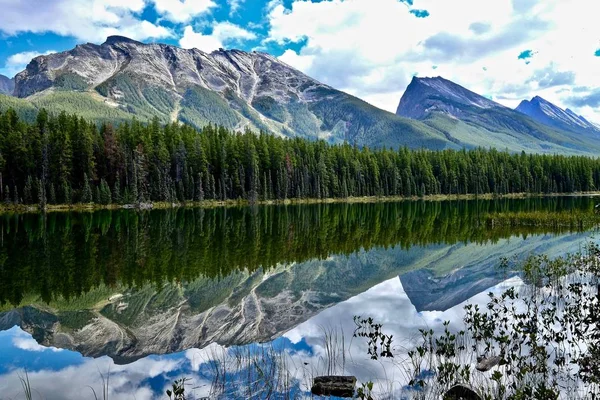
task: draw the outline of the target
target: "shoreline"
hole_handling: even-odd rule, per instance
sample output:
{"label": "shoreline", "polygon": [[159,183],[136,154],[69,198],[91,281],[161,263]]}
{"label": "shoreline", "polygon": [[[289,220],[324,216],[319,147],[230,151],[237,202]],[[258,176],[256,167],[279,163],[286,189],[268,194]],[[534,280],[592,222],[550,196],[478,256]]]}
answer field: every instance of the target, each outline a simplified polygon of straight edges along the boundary
{"label": "shoreline", "polygon": [[[403,196],[381,196],[315,199],[314,198],[302,199],[297,198],[281,200],[263,200],[252,203],[245,199],[233,200],[208,200],[179,203],[159,202],[150,202],[137,205],[133,204],[118,204],[104,205],[92,203],[88,204],[76,204],[68,205],[64,204],[46,205],[45,212],[90,212],[102,210],[114,210],[127,209],[139,211],[158,209],[195,208],[242,207],[254,205],[258,206],[271,205],[331,204],[339,204],[343,203],[352,204],[362,203],[366,204],[411,201],[437,201],[470,200],[517,199],[563,197],[600,197],[600,191],[594,192],[552,193],[545,194],[535,193],[514,193],[501,195],[491,194],[428,195],[420,197],[416,196],[407,197]],[[12,205],[0,204],[0,214],[13,213],[41,213],[42,211],[38,205]]]}

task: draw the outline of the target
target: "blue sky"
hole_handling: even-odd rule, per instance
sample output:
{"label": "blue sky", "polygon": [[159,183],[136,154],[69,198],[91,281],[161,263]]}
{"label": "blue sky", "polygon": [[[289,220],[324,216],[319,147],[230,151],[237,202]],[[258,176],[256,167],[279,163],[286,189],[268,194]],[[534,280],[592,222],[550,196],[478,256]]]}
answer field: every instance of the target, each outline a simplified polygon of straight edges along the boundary
{"label": "blue sky", "polygon": [[393,111],[412,76],[443,76],[508,106],[514,107],[523,99],[539,95],[564,107],[569,107],[600,123],[600,56],[600,29],[597,23],[598,6],[588,0],[485,0],[275,0],[0,0],[0,36],[0,73],[11,76],[23,69],[32,57],[49,52],[67,50],[79,43],[91,42],[101,44],[108,35],[118,34],[146,42],[161,42],[210,52],[221,47],[266,51],[319,80],[364,99],[377,106]]}

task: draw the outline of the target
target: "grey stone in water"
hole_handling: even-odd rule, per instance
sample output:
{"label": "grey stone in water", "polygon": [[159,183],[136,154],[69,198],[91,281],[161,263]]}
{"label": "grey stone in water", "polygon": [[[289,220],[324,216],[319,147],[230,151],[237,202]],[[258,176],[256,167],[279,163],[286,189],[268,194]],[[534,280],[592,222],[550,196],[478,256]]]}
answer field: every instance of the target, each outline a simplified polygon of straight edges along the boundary
{"label": "grey stone in water", "polygon": [[450,389],[446,393],[443,398],[445,400],[481,400],[481,397],[472,389],[467,386],[461,384],[457,384]]}
{"label": "grey stone in water", "polygon": [[499,356],[494,356],[490,357],[478,359],[478,362],[476,366],[476,369],[481,372],[486,372],[490,370],[492,368],[498,365],[499,365],[502,360],[503,359]]}
{"label": "grey stone in water", "polygon": [[321,376],[314,379],[312,388],[311,389],[312,394],[319,396],[332,396],[344,398],[351,398],[354,396],[354,392],[356,381],[356,377],[352,376]]}

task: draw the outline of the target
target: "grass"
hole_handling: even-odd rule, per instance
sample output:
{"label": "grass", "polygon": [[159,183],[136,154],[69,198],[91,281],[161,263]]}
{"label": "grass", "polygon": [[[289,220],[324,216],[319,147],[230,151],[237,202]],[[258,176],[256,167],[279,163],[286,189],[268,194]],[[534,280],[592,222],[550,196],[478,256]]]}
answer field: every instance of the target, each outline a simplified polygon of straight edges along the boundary
{"label": "grass", "polygon": [[26,400],[32,400],[33,398],[32,393],[31,382],[30,384],[28,373],[26,369],[25,372],[24,370],[25,375],[24,377],[20,375],[19,374],[19,379],[21,383],[23,389],[24,395]]}
{"label": "grass", "polygon": [[593,213],[570,210],[572,211],[549,212],[540,211],[524,212],[508,212],[489,214],[484,216],[484,220],[488,226],[493,227],[541,226],[557,228],[566,228],[582,230],[596,226],[600,221],[600,213]]}

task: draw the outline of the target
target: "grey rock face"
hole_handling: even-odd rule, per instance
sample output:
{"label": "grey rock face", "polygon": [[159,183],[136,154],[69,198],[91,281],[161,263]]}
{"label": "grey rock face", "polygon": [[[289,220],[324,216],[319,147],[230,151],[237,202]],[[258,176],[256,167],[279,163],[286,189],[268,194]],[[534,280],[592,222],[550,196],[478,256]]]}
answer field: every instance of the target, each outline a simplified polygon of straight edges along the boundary
{"label": "grey rock face", "polygon": [[588,121],[583,117],[576,114],[570,109],[565,110],[536,95],[530,101],[526,100],[522,101],[516,109],[516,111],[520,112],[543,124],[553,127],[583,133],[593,133],[600,134],[600,128]]}
{"label": "grey rock face", "polygon": [[106,105],[134,114],[140,119],[150,119],[157,115],[163,122],[178,120],[199,127],[212,123],[238,130],[249,128],[266,131],[284,136],[297,136],[313,139],[323,139],[333,143],[345,141],[356,144],[445,148],[447,144],[444,137],[424,125],[396,116],[315,80],[266,53],[219,49],[209,54],[196,49],[189,50],[163,44],[145,44],[119,36],[111,36],[102,44],[82,44],[70,51],[36,57],[16,78],[15,95],[21,98],[51,94],[55,91],[74,91],[87,93]]}
{"label": "grey rock face", "polygon": [[406,117],[416,119],[422,119],[432,112],[443,112],[453,115],[460,114],[461,106],[471,106],[481,109],[504,108],[503,106],[473,92],[455,83],[441,77],[429,78],[420,78],[414,77],[405,92],[400,101],[396,114]]}
{"label": "grey rock face", "polygon": [[5,76],[0,74],[0,94],[8,95],[12,95],[14,90],[15,84],[14,79],[11,79]]}

